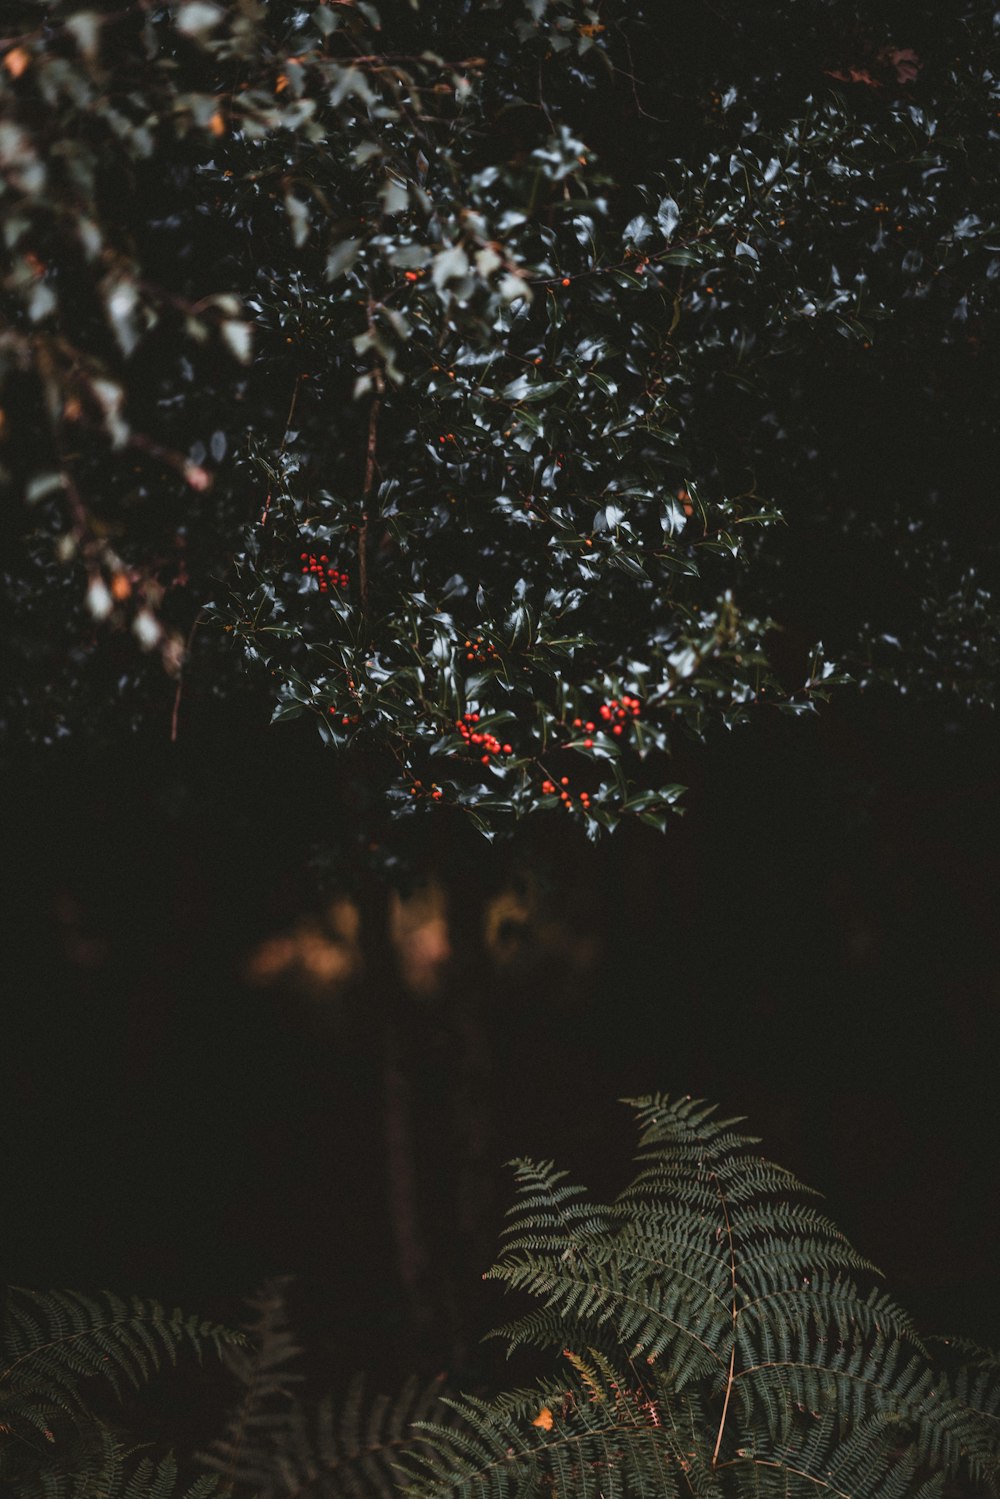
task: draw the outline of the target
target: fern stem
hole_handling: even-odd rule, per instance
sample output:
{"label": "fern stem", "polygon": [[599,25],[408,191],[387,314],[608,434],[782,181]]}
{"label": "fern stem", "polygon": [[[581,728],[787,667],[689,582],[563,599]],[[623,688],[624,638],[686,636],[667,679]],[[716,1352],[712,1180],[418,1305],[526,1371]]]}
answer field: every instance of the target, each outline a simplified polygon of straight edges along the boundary
{"label": "fern stem", "polygon": [[725,1195],[714,1171],[712,1177],[719,1199],[725,1221],[729,1253],[732,1295],[731,1313],[732,1321],[732,1344],[723,1409],[712,1458],[712,1467],[716,1466],[721,1445],[734,1381],[735,1359],[736,1354],[738,1309],[737,1304],[737,1287],[734,1240]]}
{"label": "fern stem", "polygon": [[727,1415],[728,1408],[734,1381],[734,1371],[736,1348],[735,1336],[731,1352],[726,1389],[722,1413],[712,1458],[712,1467],[716,1467]]}

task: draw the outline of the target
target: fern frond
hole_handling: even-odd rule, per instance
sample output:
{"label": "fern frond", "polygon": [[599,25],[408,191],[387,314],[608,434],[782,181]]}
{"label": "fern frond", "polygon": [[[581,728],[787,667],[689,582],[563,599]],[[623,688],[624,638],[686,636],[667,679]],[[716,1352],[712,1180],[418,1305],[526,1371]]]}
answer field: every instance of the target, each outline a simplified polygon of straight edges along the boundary
{"label": "fern frond", "polygon": [[247,1340],[243,1345],[226,1349],[223,1356],[227,1368],[242,1394],[226,1425],[223,1435],[215,1440],[209,1453],[197,1453],[198,1460],[224,1477],[228,1482],[255,1485],[261,1474],[268,1472],[276,1439],[291,1421],[292,1387],[304,1377],[297,1369],[287,1367],[301,1352],[289,1329],[285,1291],[290,1279],[286,1277],[270,1280],[247,1304],[252,1314],[243,1328]]}
{"label": "fern frond", "polygon": [[966,1472],[976,1481],[988,1481],[997,1468],[996,1435],[985,1430],[978,1414],[950,1392],[941,1375],[903,1345],[878,1341],[824,1352],[822,1359],[811,1350],[804,1334],[785,1360],[740,1370],[733,1379],[742,1399],[744,1413],[766,1411],[768,1432],[778,1440],[798,1413],[809,1413],[816,1417],[831,1409],[847,1429],[875,1416],[884,1416],[905,1428],[916,1460],[949,1472]]}
{"label": "fern frond", "polygon": [[47,1394],[52,1403],[73,1410],[81,1380],[100,1373],[120,1395],[123,1382],[137,1389],[160,1367],[164,1357],[175,1364],[179,1349],[186,1347],[200,1358],[206,1345],[220,1353],[224,1346],[239,1341],[239,1334],[176,1310],[168,1313],[158,1303],[135,1296],[124,1298],[108,1292],[88,1296],[72,1291],[35,1292],[11,1286],[8,1293],[5,1322],[0,1337],[0,1398],[28,1391]]}
{"label": "fern frond", "polygon": [[[833,1412],[827,1412],[796,1432],[795,1439],[782,1446],[745,1443],[734,1456],[720,1465],[720,1471],[733,1481],[736,1492],[793,1499],[916,1499],[914,1485],[917,1473],[916,1457],[899,1446],[899,1433],[891,1418],[871,1417],[846,1436],[840,1432]],[[940,1493],[940,1481],[922,1491],[925,1499]]]}
{"label": "fern frond", "polygon": [[168,1452],[158,1463],[147,1457],[139,1460],[122,1493],[122,1499],[212,1499],[223,1494],[224,1490],[213,1475],[201,1475],[181,1491],[178,1487],[176,1458]]}
{"label": "fern frond", "polygon": [[[510,1289],[523,1289],[543,1298],[548,1311],[558,1319],[551,1324],[557,1332],[566,1322],[598,1332],[606,1325],[613,1328],[619,1343],[650,1356],[668,1355],[674,1365],[679,1386],[693,1378],[704,1377],[725,1368],[717,1347],[720,1320],[718,1311],[702,1298],[701,1306],[696,1308],[685,1286],[677,1287],[669,1277],[628,1275],[616,1259],[568,1266],[528,1257],[504,1262],[491,1273],[503,1279]],[[511,1346],[526,1340],[530,1332],[545,1328],[545,1324],[521,1321],[504,1329]],[[562,1334],[554,1339],[557,1344],[566,1340]]]}
{"label": "fern frond", "polygon": [[930,1341],[932,1346],[941,1348],[946,1360],[944,1374],[951,1396],[961,1403],[978,1425],[983,1446],[994,1453],[993,1468],[988,1470],[988,1477],[1000,1489],[1000,1355],[969,1340],[936,1338]]}
{"label": "fern frond", "polygon": [[327,1499],[394,1499],[397,1486],[392,1467],[400,1455],[423,1443],[415,1424],[433,1418],[440,1411],[440,1379],[425,1384],[411,1378],[394,1399],[381,1395],[365,1401],[363,1379],[354,1380],[338,1412],[330,1396],[308,1404],[296,1397],[293,1387],[303,1376],[289,1365],[300,1353],[289,1330],[284,1294],[287,1279],[271,1281],[250,1304],[255,1314],[248,1326],[249,1348],[231,1353],[226,1361],[243,1392],[223,1436],[197,1458],[233,1488],[266,1499],[292,1494]]}
{"label": "fern frond", "polygon": [[[518,1499],[523,1495],[552,1492],[587,1499],[620,1499],[627,1495],[645,1495],[652,1499],[668,1499],[681,1493],[685,1475],[679,1460],[676,1432],[650,1416],[648,1395],[590,1361],[580,1359],[564,1390],[541,1387],[535,1392],[517,1392],[494,1404],[470,1398],[447,1402],[456,1420],[448,1427],[424,1425],[431,1451],[400,1466],[409,1492],[427,1499]],[[546,1424],[538,1425],[539,1413],[546,1412]]]}
{"label": "fern frond", "polygon": [[505,1254],[547,1252],[558,1253],[567,1261],[590,1241],[606,1232],[605,1212],[588,1201],[585,1187],[565,1184],[566,1172],[555,1168],[552,1162],[535,1163],[522,1157],[510,1163],[514,1170],[518,1196],[507,1216],[510,1221],[502,1231]]}
{"label": "fern frond", "polygon": [[0,1331],[0,1478],[15,1478],[21,1487],[35,1483],[43,1493],[76,1493],[75,1483],[90,1484],[78,1492],[114,1492],[121,1481],[119,1450],[107,1429],[89,1410],[90,1385],[98,1378],[106,1380],[120,1397],[124,1385],[139,1388],[166,1360],[175,1364],[179,1350],[188,1349],[200,1357],[206,1346],[218,1352],[239,1339],[239,1334],[201,1319],[167,1311],[154,1301],[137,1297],[57,1291],[44,1294],[13,1287],[8,1289],[3,1327]]}

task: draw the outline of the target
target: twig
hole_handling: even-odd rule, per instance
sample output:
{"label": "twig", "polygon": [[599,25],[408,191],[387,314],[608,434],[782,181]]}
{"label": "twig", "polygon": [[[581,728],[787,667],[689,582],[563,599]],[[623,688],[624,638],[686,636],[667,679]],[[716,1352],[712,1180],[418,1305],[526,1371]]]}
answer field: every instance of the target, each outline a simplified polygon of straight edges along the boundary
{"label": "twig", "polygon": [[[368,578],[368,548],[370,509],[377,463],[377,439],[378,423],[384,389],[384,380],[381,369],[377,365],[372,371],[374,392],[369,413],[365,468],[362,498],[363,508],[358,543],[359,587],[362,616],[367,622],[369,611]],[[368,316],[370,330],[373,326],[374,304],[369,302]]]}
{"label": "twig", "polygon": [[[44,24],[16,36],[0,37],[0,51],[6,51],[25,42],[33,40],[43,33],[48,40],[70,35],[71,27],[67,24],[59,25],[47,31]],[[150,13],[153,8],[153,0],[134,0],[134,3],[124,6],[121,10],[105,14],[96,14],[93,18],[97,25],[108,26],[128,19],[136,13]]]}
{"label": "twig", "polygon": [[[299,390],[303,376],[301,371],[296,378],[289,409],[279,450],[279,458],[285,451],[289,433],[294,415]],[[263,527],[267,521],[272,501],[272,493],[270,489],[266,496],[264,505],[259,524]]]}
{"label": "twig", "polygon": [[184,677],[184,665],[190,653],[195,633],[201,620],[203,611],[199,611],[190,629],[185,645],[184,656],[180,666],[172,713],[170,739],[172,743],[176,742],[178,735],[179,714],[181,701]]}

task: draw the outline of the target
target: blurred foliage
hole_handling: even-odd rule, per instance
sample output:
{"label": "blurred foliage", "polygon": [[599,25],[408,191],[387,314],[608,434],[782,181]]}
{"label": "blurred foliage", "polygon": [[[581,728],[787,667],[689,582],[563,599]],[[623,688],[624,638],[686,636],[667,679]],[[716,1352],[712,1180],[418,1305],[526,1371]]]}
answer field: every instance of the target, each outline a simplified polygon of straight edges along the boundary
{"label": "blurred foliage", "polygon": [[622,11],[574,0],[328,0],[78,4],[27,0],[5,6],[0,51],[0,211],[6,253],[1,332],[6,731],[12,745],[154,725],[177,736],[194,694],[250,697],[265,718],[310,717],[368,804],[441,817],[457,806],[487,835],[533,809],[567,810],[593,838],[628,814],[662,827],[683,789],[670,781],[671,742],[763,711],[808,712],[843,675],[952,698],[963,709],[993,706],[997,659],[995,466],[1000,444],[982,393],[995,372],[1000,232],[996,18],[971,0],[926,17],[901,4],[779,0],[765,12],[690,0],[671,14],[643,0]]}

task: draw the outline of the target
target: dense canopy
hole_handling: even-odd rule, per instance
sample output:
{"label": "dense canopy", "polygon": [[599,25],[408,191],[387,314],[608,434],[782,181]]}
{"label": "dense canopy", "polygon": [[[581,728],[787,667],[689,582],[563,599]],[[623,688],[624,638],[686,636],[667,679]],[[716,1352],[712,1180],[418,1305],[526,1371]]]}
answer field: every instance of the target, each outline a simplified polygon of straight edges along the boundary
{"label": "dense canopy", "polygon": [[995,18],[969,0],[930,18],[905,5],[778,1],[765,9],[697,0],[673,8],[557,0],[382,0],[81,5],[25,0],[6,6],[0,50],[0,206],[7,257],[0,333],[7,636],[5,727],[12,745],[150,727],[177,737],[202,700],[252,691],[264,718],[311,717],[361,794],[400,813],[463,810],[488,834],[531,809],[566,809],[592,836],[633,814],[661,826],[680,793],[669,767],[674,737],[772,710],[808,712],[841,676],[949,697],[959,713],[994,702],[997,429],[985,395],[998,361],[996,279],[1000,271],[1000,121]]}

